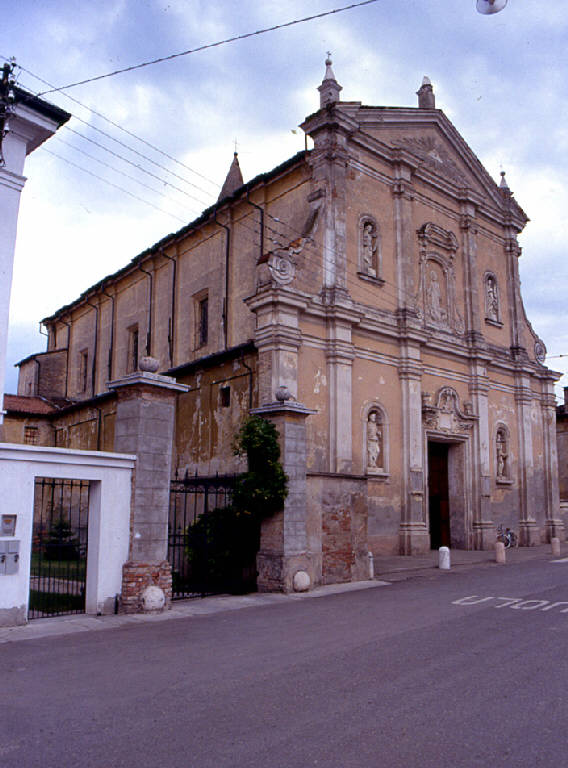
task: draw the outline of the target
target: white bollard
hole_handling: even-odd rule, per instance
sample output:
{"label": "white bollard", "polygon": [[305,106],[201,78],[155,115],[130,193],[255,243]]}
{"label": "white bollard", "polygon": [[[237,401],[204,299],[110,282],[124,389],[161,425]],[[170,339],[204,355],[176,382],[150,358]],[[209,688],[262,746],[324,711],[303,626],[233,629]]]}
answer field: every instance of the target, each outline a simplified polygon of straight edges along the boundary
{"label": "white bollard", "polygon": [[369,551],[367,557],[368,555],[368,576],[369,580],[373,580],[374,578],[374,563],[373,556],[372,552]]}
{"label": "white bollard", "polygon": [[495,546],[496,560],[497,564],[506,564],[506,559],[505,546],[503,542],[496,542]]}
{"label": "white bollard", "polygon": [[448,570],[450,569],[450,551],[448,547],[444,546],[439,548],[439,569]]}
{"label": "white bollard", "polygon": [[551,545],[552,555],[556,557],[559,557],[561,553],[560,539],[558,537],[554,537],[552,538],[551,539]]}

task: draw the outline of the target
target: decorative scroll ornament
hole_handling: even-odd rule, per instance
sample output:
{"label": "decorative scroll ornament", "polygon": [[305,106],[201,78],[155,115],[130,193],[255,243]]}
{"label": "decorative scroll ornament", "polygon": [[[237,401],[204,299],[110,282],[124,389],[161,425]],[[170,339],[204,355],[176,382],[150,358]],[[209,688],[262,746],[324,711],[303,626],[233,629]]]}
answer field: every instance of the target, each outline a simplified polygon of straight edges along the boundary
{"label": "decorative scroll ornament", "polygon": [[292,282],[296,275],[296,263],[291,256],[288,250],[279,250],[269,256],[268,265],[270,272],[274,280],[280,284],[284,285]]}
{"label": "decorative scroll ornament", "polygon": [[471,430],[478,417],[472,413],[472,403],[465,403],[463,411],[460,406],[459,395],[452,387],[446,386],[439,390],[433,404],[431,394],[426,392],[422,394],[422,409],[424,425],[429,429],[447,434],[463,433]]}
{"label": "decorative scroll ornament", "polygon": [[536,359],[539,363],[544,364],[547,352],[546,346],[544,344],[541,339],[537,339],[534,346],[534,351]]}

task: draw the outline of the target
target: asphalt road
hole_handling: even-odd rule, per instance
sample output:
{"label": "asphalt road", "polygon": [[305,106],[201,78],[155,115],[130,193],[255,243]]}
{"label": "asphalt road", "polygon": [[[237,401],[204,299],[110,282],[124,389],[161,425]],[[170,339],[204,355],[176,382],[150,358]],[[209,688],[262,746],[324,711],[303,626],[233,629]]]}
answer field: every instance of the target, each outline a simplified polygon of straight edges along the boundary
{"label": "asphalt road", "polygon": [[410,768],[490,766],[566,766],[568,655],[568,563],[541,561],[503,567],[494,565],[448,574],[439,573],[374,589],[200,617],[0,645],[0,767],[5,768],[114,768],[122,765],[131,768],[306,768],[310,766]]}

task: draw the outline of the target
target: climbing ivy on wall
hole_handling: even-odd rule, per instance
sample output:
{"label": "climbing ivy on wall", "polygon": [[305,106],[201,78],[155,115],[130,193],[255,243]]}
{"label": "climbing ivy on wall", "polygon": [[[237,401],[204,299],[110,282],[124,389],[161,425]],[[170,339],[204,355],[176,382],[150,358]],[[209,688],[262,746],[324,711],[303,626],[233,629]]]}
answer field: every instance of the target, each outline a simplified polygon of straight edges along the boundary
{"label": "climbing ivy on wall", "polygon": [[247,471],[238,478],[230,506],[211,510],[200,515],[196,522],[186,530],[186,553],[196,590],[201,592],[226,591],[236,593],[250,591],[256,589],[256,556],[260,543],[260,529],[262,521],[282,509],[288,491],[287,486],[288,480],[280,461],[280,449],[278,441],[278,432],[272,423],[253,415],[245,420],[235,437],[233,447],[235,455],[247,456]]}
{"label": "climbing ivy on wall", "polygon": [[287,477],[280,462],[280,449],[276,427],[271,422],[253,415],[245,421],[236,435],[234,446],[235,455],[246,455],[247,459],[248,471],[242,475],[238,482],[233,499],[233,505],[243,513],[252,515],[260,521],[281,509],[288,493],[287,486]]}

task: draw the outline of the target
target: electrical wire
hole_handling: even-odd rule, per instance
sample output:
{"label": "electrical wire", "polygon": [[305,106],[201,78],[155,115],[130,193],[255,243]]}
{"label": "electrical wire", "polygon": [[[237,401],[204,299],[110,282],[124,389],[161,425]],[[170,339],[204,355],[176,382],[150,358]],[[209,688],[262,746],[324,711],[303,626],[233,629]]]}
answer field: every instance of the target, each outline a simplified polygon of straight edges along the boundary
{"label": "electrical wire", "polygon": [[135,199],[148,205],[161,212],[174,218],[183,223],[185,220],[176,215],[169,212],[142,198],[134,194],[120,186],[113,183],[92,172],[54,152],[44,147],[43,151],[95,178],[110,186],[115,188]]}
{"label": "electrical wire", "polygon": [[226,44],[260,35],[343,12],[378,2],[378,0],[364,0],[345,6],[265,28],[224,39],[216,42],[202,45],[195,48],[140,63],[89,78],[56,88],[55,87],[37,94],[38,98],[50,93],[59,92],[82,85],[146,67],[209,49],[219,47]]}
{"label": "electrical wire", "polygon": [[[100,112],[84,104],[67,94],[63,93],[66,97],[123,132],[184,168],[210,184],[218,190],[221,185],[200,173],[126,128],[115,122]],[[209,196],[214,196],[215,193],[206,190],[173,171],[106,132],[75,114],[70,113],[73,118],[136,155],[146,160],[150,163],[173,176],[179,180]],[[16,64],[18,68],[42,82],[48,82],[21,66]],[[2,59],[8,61],[5,56],[0,55]],[[26,90],[34,91],[29,86]]]}
{"label": "electrical wire", "polygon": [[[81,154],[96,163],[132,181],[150,191],[163,197],[163,192],[124,172],[113,166],[79,148],[61,138],[58,134],[51,138],[50,145],[54,142],[59,143]],[[170,199],[169,201],[181,206],[182,207],[176,200]]]}

